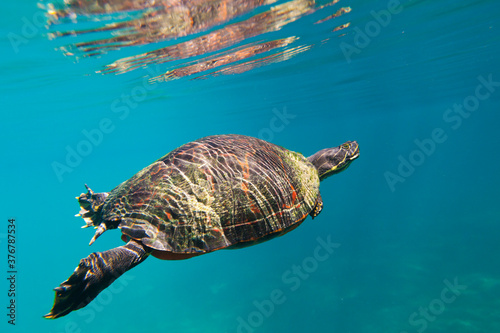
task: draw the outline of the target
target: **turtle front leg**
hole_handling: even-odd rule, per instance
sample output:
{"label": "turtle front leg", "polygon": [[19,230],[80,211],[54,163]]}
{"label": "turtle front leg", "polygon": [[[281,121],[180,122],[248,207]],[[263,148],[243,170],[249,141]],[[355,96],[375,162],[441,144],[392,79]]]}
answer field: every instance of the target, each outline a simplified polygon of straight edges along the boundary
{"label": "turtle front leg", "polygon": [[124,273],[137,265],[146,259],[150,252],[141,244],[133,240],[124,245],[104,252],[91,253],[87,258],[82,259],[72,275],[58,287],[55,288],[56,293],[53,307],[49,313],[43,317],[53,319],[64,316],[73,311],[84,307],[88,304],[103,290]]}
{"label": "turtle front leg", "polygon": [[319,215],[323,208],[323,203],[322,198],[320,193],[318,193],[318,196],[316,201],[315,206],[311,212],[310,215],[312,218],[313,219],[317,216]]}

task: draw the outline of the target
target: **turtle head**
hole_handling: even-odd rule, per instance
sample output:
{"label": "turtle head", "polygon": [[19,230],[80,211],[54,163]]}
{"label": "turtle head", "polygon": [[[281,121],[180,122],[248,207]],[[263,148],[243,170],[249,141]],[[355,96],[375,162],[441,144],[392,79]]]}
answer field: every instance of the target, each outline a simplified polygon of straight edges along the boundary
{"label": "turtle head", "polygon": [[339,146],[332,148],[328,148],[321,150],[308,158],[308,160],[317,168],[320,180],[323,180],[332,175],[340,172],[346,169],[351,163],[354,160],[359,156],[359,147],[356,141],[349,141]]}

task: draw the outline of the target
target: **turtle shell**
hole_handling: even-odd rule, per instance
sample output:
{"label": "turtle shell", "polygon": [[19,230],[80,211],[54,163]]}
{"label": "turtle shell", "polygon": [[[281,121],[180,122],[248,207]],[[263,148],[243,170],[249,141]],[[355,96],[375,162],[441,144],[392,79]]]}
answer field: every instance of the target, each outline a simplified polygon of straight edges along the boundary
{"label": "turtle shell", "polygon": [[248,245],[285,232],[299,225],[315,207],[319,194],[319,178],[316,168],[302,155],[259,139],[238,135],[209,136],[181,146],[142,170],[110,192],[103,208],[103,220],[116,221],[123,234],[157,250],[178,253],[203,253],[233,246]]}

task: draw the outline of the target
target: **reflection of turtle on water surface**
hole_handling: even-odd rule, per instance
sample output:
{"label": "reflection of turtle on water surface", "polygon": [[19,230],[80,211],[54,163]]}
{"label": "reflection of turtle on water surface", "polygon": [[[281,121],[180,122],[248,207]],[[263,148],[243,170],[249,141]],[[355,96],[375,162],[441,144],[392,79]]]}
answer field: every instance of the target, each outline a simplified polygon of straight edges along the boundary
{"label": "reflection of turtle on water surface", "polygon": [[303,155],[255,138],[238,135],[222,135],[208,137],[183,145],[144,169],[108,193],[94,193],[89,187],[87,193],[80,195],[81,214],[88,225],[98,228],[90,244],[106,230],[119,228],[122,232],[122,238],[128,244],[103,252],[96,252],[81,260],[73,274],[57,288],[54,306],[46,318],[58,318],[85,306],[122,274],[145,260],[150,254],[157,258],[170,260],[185,259],[225,248],[237,248],[252,245],[286,233],[297,227],[310,214],[313,218],[319,214],[323,205],[319,190],[320,181],[347,168],[359,155],[358,144],[354,141],[345,143],[337,147],[324,149],[306,159]]}
{"label": "reflection of turtle on water surface", "polygon": [[[293,45],[301,36],[283,35],[273,40],[268,33],[279,31],[289,24],[319,11],[326,12],[338,3],[338,0],[319,1],[315,0],[214,0],[208,1],[192,0],[160,1],[138,0],[66,0],[55,3],[41,4],[42,8],[46,9],[50,31],[48,35],[50,39],[80,36],[74,43],[59,48],[66,55],[77,58],[97,56],[123,48],[163,42],[168,40],[173,41],[156,49],[152,49],[143,53],[122,57],[106,65],[98,72],[104,74],[121,74],[151,65],[168,63],[166,73],[154,76],[154,81],[165,81],[216,69],[215,75],[224,75],[244,72],[262,66],[291,59],[301,53],[310,50],[315,44]],[[321,23],[338,17],[351,11],[350,7],[343,7],[315,23]],[[340,30],[350,25],[345,22],[332,31]],[[74,25],[71,29],[58,32],[57,28],[66,29],[70,23]],[[84,23],[89,21],[95,22],[89,30]],[[208,73],[197,78],[206,78],[213,73]],[[258,37],[259,41],[247,42]],[[181,61],[175,64],[170,63],[177,60]]]}

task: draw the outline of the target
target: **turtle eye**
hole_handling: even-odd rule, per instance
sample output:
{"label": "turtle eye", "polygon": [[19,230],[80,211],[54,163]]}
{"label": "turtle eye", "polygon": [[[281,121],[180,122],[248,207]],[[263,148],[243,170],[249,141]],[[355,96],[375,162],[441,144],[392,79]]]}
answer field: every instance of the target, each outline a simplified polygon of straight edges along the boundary
{"label": "turtle eye", "polygon": [[345,149],[349,149],[349,144],[345,143],[340,146]]}

